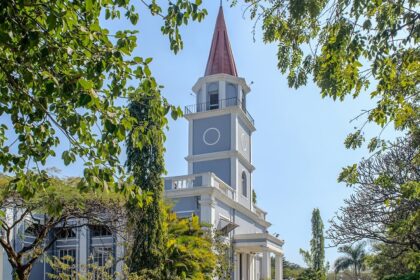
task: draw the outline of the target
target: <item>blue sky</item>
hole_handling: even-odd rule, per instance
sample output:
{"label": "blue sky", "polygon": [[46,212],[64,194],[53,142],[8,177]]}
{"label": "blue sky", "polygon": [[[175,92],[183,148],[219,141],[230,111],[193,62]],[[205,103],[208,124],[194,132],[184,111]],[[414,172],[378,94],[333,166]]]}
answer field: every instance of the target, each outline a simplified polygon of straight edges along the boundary
{"label": "blue sky", "polygon": [[[343,203],[343,199],[349,195],[351,190],[338,183],[336,179],[342,167],[359,161],[367,152],[363,149],[354,151],[345,149],[343,142],[346,135],[353,130],[355,124],[348,121],[372,104],[368,98],[362,96],[355,100],[349,99],[341,103],[321,98],[317,87],[310,83],[298,90],[288,89],[286,77],[276,69],[276,45],[263,45],[259,29],[254,43],[252,33],[252,27],[254,23],[242,16],[244,7],[240,5],[231,9],[225,4],[225,18],[239,75],[245,78],[249,84],[253,82],[247,102],[248,109],[255,120],[257,130],[253,135],[253,163],[256,168],[253,177],[253,185],[258,197],[258,205],[269,213],[268,218],[272,225],[270,232],[279,234],[285,240],[284,251],[287,259],[299,264],[303,264],[298,248],[308,249],[311,236],[311,213],[314,207],[319,207],[326,229],[329,220]],[[164,85],[163,94],[172,103],[182,107],[196,102],[191,90],[195,83],[204,73],[216,18],[219,1],[208,1],[205,5],[209,14],[202,23],[192,23],[182,30],[184,48],[177,56],[170,52],[168,39],[160,34],[161,19],[144,12],[140,14],[138,47],[133,55],[154,58],[151,67],[154,75],[160,84]],[[170,122],[166,145],[166,167],[170,176],[187,174],[187,165],[184,158],[187,154],[187,120],[182,119]],[[61,169],[63,176],[81,176],[81,166],[73,165],[65,168],[59,158],[48,162],[49,166]],[[104,22],[111,32],[132,27],[127,21],[122,20],[114,23]],[[327,259],[332,263],[337,256],[336,247],[326,250]],[[373,126],[367,129],[370,134],[376,134],[379,129]],[[2,121],[8,122],[3,116]]]}

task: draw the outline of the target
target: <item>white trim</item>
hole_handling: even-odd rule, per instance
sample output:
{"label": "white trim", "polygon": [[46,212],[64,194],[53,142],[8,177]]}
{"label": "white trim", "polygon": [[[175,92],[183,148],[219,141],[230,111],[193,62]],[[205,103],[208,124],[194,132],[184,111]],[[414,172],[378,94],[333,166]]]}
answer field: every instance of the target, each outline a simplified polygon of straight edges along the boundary
{"label": "white trim", "polygon": [[224,115],[228,114],[237,113],[239,118],[240,117],[251,132],[257,131],[254,125],[239,106],[231,106],[229,107],[225,107],[217,109],[209,110],[206,111],[186,114],[184,116],[187,120],[191,121],[191,120],[207,118],[211,117]]}
{"label": "white trim", "polygon": [[247,84],[245,79],[240,77],[236,77],[228,74],[220,73],[221,74],[216,74],[202,77],[198,79],[198,80],[192,88],[193,92],[197,94],[202,85],[207,83],[219,81],[225,81],[240,85],[244,89],[245,93],[247,93],[251,91],[250,87]]}
{"label": "white trim", "polygon": [[249,172],[254,172],[255,168],[239,151],[235,150],[236,151],[223,151],[210,153],[194,155],[190,155],[184,158],[189,162],[196,162],[214,160],[220,159],[235,158],[239,159],[239,161],[244,167],[248,169]]}
{"label": "white trim", "polygon": [[[212,146],[218,143],[220,139],[221,134],[219,130],[218,129],[214,127],[210,127],[205,130],[202,136],[202,139],[205,144],[209,146]],[[217,139],[216,140],[212,142],[208,142],[206,139],[206,136],[209,131],[214,131],[212,130],[216,131],[217,135]]]}
{"label": "white trim", "polygon": [[222,214],[219,213],[219,220],[221,218],[226,220],[227,221],[231,222],[231,219],[227,217]]}
{"label": "white trim", "polygon": [[71,244],[61,245],[55,244],[56,249],[67,248],[74,248],[77,252],[78,250],[78,245],[77,243],[75,244]]}

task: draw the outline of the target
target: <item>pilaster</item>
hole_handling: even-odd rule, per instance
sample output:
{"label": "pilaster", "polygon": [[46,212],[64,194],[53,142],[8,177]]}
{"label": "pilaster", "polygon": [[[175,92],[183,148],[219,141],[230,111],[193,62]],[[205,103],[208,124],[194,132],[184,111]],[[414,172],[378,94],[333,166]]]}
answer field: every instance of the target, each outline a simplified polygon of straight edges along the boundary
{"label": "pilaster", "polygon": [[213,225],[215,224],[215,205],[216,203],[214,198],[210,195],[202,195],[200,201],[199,201],[201,209],[200,210],[200,218],[201,222],[207,223]]}
{"label": "pilaster", "polygon": [[276,254],[275,259],[275,280],[282,280],[283,278],[283,256],[278,254]]}
{"label": "pilaster", "polygon": [[88,225],[87,227],[86,225],[79,228],[79,251],[78,249],[79,257],[79,270],[83,273],[85,273],[87,269],[89,254],[89,232]]}
{"label": "pilaster", "polygon": [[[219,83],[219,100],[226,100],[226,81],[224,80],[220,80]],[[225,105],[225,104],[221,104],[222,107],[227,105]]]}
{"label": "pilaster", "polygon": [[258,280],[260,279],[256,279],[255,272],[255,254],[251,253],[249,258],[250,262],[250,275],[249,279],[252,280]]}

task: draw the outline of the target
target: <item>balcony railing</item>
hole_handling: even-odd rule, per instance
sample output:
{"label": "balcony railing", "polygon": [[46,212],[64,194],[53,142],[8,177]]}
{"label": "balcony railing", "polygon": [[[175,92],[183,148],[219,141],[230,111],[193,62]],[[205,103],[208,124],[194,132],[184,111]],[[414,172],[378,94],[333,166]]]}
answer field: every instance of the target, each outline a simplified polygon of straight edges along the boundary
{"label": "balcony railing", "polygon": [[205,173],[197,174],[183,176],[169,177],[165,178],[165,190],[171,190],[188,189],[196,187],[208,186],[214,187],[220,190],[224,194],[231,199],[235,201],[236,199],[235,194],[235,190],[218,177],[212,172]]}
{"label": "balcony railing", "polygon": [[246,111],[246,107],[239,98],[230,98],[228,99],[221,99],[217,101],[219,102],[212,102],[200,103],[187,106],[185,108],[184,112],[186,115],[195,113],[208,111],[226,108],[236,106],[240,107],[247,117],[252,124],[254,124],[254,120],[247,110]]}
{"label": "balcony railing", "polygon": [[[236,190],[234,189],[218,177],[212,172],[205,172],[207,173],[194,174],[182,176],[168,177],[164,178],[165,184],[165,191],[173,191],[178,190],[191,189],[201,187],[212,187],[217,189],[229,198],[234,201],[239,203],[236,194]],[[255,205],[253,205],[250,210],[262,219],[266,219],[266,213]]]}

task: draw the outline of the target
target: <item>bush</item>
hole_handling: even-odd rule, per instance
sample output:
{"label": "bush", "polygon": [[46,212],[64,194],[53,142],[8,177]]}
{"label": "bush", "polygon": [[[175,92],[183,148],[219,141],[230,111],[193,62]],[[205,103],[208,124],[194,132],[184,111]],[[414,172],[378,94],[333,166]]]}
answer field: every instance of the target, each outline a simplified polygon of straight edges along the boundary
{"label": "bush", "polygon": [[386,276],[381,280],[416,280],[420,279],[420,272],[414,272],[416,273],[412,273],[401,275],[394,275]]}

